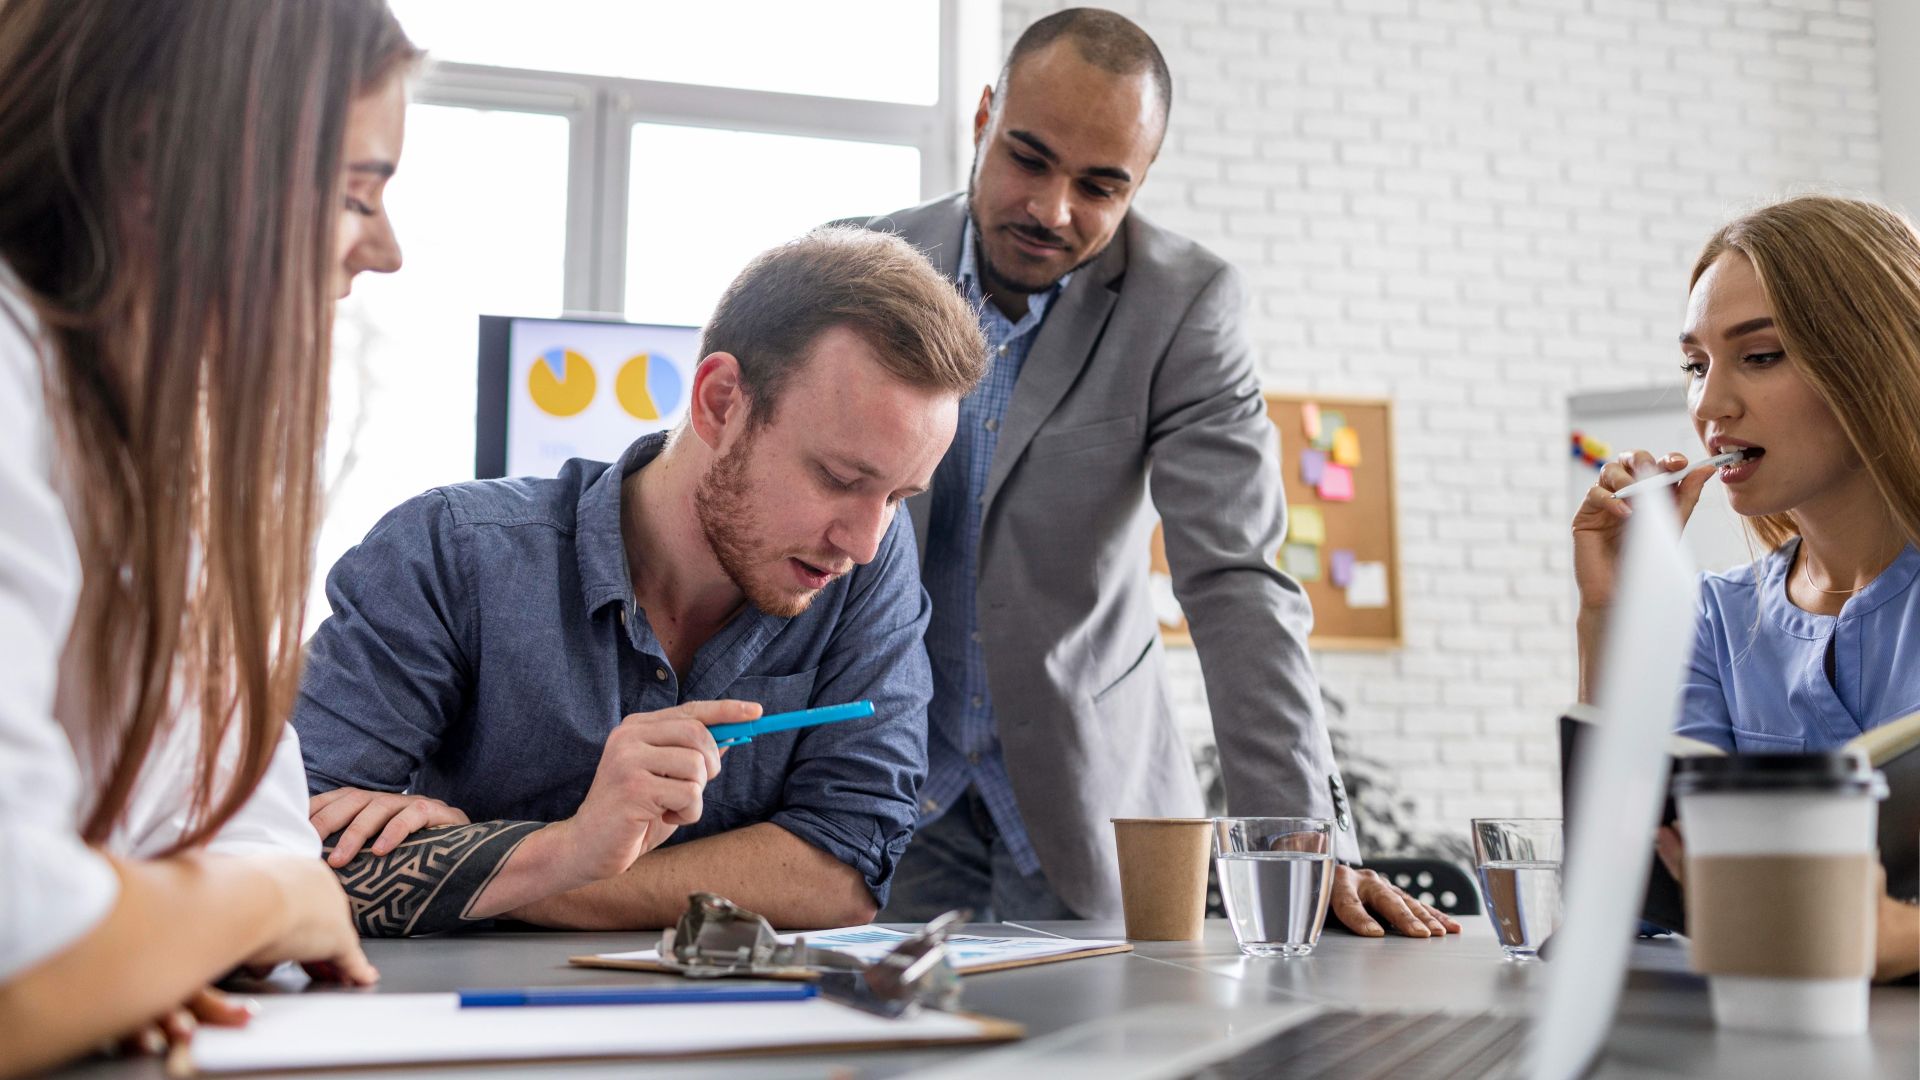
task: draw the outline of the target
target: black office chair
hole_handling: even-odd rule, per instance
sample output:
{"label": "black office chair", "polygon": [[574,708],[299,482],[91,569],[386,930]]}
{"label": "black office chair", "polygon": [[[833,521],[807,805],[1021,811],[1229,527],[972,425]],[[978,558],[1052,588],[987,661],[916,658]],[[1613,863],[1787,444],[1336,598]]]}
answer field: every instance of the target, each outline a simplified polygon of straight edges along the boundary
{"label": "black office chair", "polygon": [[1477,888],[1470,874],[1459,866],[1441,859],[1423,858],[1382,858],[1368,860],[1364,865],[1423,902],[1450,915],[1479,915],[1482,909]]}

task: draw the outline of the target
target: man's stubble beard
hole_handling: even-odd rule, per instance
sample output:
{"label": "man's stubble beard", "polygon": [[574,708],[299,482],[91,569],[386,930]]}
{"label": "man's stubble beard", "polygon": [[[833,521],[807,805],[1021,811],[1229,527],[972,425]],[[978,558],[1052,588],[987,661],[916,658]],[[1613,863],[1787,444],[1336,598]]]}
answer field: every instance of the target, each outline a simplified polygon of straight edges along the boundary
{"label": "man's stubble beard", "polygon": [[756,555],[754,519],[748,507],[747,466],[751,450],[759,435],[758,429],[751,425],[740,441],[716,459],[694,493],[696,514],[709,547],[722,569],[754,607],[777,618],[793,618],[808,609],[815,593],[794,594],[760,586],[753,576]]}
{"label": "man's stubble beard", "polygon": [[996,265],[988,248],[976,197],[975,183],[978,169],[978,149],[975,164],[969,175],[966,193],[966,203],[972,231],[979,274],[991,291],[1030,296],[1046,292],[1054,287],[1060,280],[1084,267],[1102,254],[1107,245],[1103,245],[1060,275],[1044,283],[1036,284],[1009,276]]}

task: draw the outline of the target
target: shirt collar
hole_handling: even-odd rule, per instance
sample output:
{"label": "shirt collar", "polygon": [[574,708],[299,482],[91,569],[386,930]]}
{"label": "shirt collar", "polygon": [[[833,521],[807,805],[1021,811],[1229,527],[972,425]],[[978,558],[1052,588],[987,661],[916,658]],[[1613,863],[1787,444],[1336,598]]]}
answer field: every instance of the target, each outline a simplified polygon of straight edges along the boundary
{"label": "shirt collar", "polygon": [[631,572],[627,560],[622,524],[622,492],[624,479],[656,458],[664,448],[668,433],[658,432],[637,438],[615,463],[605,469],[581,491],[576,509],[575,545],[584,603],[589,617],[610,602],[632,603],[633,597]]}
{"label": "shirt collar", "polygon": [[1070,271],[1045,291],[1029,295],[1028,313],[1016,323],[1006,319],[1004,313],[987,301],[981,285],[977,261],[978,253],[975,224],[969,212],[963,219],[963,238],[959,268],[959,281],[967,297],[991,317],[1007,322],[1016,333],[1024,332],[1042,322],[1049,306],[1070,284],[1077,271]]}
{"label": "shirt collar", "polygon": [[1836,622],[1861,618],[1906,593],[1920,574],[1920,548],[1907,544],[1887,568],[1847,600],[1839,614],[1830,616],[1808,612],[1794,605],[1788,596],[1788,575],[1792,570],[1801,538],[1796,535],[1781,546],[1766,567],[1762,595],[1763,608],[1770,610],[1777,625],[1796,636],[1819,639],[1830,633]]}

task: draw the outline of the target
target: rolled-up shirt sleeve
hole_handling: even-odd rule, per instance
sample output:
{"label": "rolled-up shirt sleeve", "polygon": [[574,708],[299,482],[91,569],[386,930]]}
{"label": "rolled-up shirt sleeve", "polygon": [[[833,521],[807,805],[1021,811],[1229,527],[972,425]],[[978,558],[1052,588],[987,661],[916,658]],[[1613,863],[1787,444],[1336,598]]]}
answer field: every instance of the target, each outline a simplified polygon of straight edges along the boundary
{"label": "rolled-up shirt sleeve", "polygon": [[932,606],[919,578],[917,548],[909,516],[899,512],[875,560],[854,573],[850,594],[813,685],[812,702],[817,706],[872,699],[877,710],[872,718],[811,728],[798,740],[780,807],[771,821],[861,872],[879,904],[885,905],[894,868],[913,831],[918,790],[926,775],[927,708],[932,696],[931,672],[923,641]]}
{"label": "rolled-up shirt sleeve", "polygon": [[19,320],[9,313],[4,274],[0,274],[0,508],[0,655],[7,657],[7,677],[0,681],[0,980],[5,980],[71,945],[105,917],[118,896],[118,879],[108,861],[78,838],[80,779],[73,747],[52,713],[59,665],[80,583],[78,558],[65,509],[51,481],[52,448],[40,379],[39,359]]}
{"label": "rolled-up shirt sleeve", "polygon": [[310,791],[315,794],[345,786],[392,792],[405,790],[422,762],[435,751],[450,720],[459,714],[473,677],[464,647],[466,610],[456,558],[450,508],[443,493],[431,492],[406,502],[383,518],[362,542],[339,559],[328,577],[326,594],[333,612],[312,637],[292,722],[299,735]]}

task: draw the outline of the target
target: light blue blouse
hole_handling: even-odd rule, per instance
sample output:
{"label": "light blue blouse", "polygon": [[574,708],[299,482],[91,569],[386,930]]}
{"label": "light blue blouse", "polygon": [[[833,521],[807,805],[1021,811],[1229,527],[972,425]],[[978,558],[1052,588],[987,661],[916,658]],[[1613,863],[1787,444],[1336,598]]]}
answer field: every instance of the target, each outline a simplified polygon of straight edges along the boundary
{"label": "light blue blouse", "polygon": [[[1758,563],[1702,577],[1699,632],[1685,690],[1680,733],[1731,750],[1748,752],[1820,750],[1835,747],[1866,730],[1920,709],[1920,591],[1913,586],[1920,571],[1920,553],[1910,544],[1885,571],[1847,601],[1839,616],[1813,615],[1790,603],[1785,580],[1799,542],[1796,537]],[[1835,667],[1831,682],[1827,674],[1826,659],[1831,647]]]}

